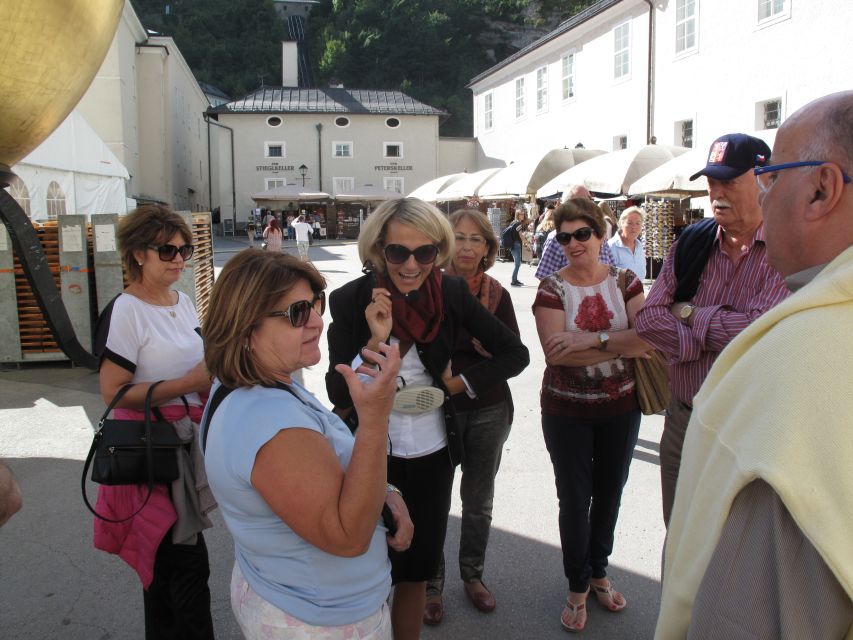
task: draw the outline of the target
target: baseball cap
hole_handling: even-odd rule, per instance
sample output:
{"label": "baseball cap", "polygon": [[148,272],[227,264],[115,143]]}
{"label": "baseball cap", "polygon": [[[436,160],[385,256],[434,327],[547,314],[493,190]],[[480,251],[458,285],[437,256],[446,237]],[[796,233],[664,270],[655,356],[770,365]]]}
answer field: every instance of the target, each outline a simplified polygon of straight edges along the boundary
{"label": "baseball cap", "polygon": [[730,180],[741,175],[757,166],[763,166],[769,161],[771,154],[771,148],[761,139],[741,133],[725,134],[717,139],[711,145],[706,166],[701,170],[689,177],[691,181],[702,175],[719,180]]}

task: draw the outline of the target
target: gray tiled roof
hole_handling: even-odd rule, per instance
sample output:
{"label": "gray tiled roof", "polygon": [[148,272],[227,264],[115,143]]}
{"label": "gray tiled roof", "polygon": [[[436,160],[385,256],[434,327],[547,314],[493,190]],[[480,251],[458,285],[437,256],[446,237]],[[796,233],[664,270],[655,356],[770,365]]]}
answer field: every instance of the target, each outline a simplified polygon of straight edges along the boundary
{"label": "gray tiled roof", "polygon": [[560,24],[556,29],[528,45],[471,79],[465,87],[470,88],[476,83],[552,40],[593,18],[621,2],[623,0],[601,0]]}
{"label": "gray tiled roof", "polygon": [[448,113],[423,103],[399,91],[363,90],[340,88],[307,89],[287,87],[262,87],[242,97],[209,110],[214,113],[335,113],[444,116]]}

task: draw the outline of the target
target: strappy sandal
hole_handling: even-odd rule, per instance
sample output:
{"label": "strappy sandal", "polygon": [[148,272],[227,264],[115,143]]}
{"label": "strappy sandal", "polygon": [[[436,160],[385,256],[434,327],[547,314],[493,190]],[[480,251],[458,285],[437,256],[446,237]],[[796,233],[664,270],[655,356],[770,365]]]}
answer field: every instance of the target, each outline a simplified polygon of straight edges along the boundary
{"label": "strappy sandal", "polygon": [[567,599],[566,604],[562,612],[560,619],[562,625],[565,630],[571,632],[582,632],[587,622],[587,618],[586,601],[579,603],[573,603]]}
{"label": "strappy sandal", "polygon": [[[607,586],[598,585],[594,583],[590,583],[590,588],[595,595],[599,603],[610,611],[616,613],[620,612],[627,606],[627,602],[623,594],[614,590],[612,585],[609,580]],[[621,600],[621,606],[617,601],[617,599]]]}

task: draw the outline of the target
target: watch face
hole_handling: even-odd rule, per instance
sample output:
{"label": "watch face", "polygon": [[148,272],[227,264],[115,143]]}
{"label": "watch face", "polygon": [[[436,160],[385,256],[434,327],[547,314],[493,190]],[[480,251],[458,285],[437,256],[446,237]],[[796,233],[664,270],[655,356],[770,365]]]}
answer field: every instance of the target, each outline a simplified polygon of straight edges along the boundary
{"label": "watch face", "polygon": [[685,319],[689,318],[692,313],[694,308],[693,305],[685,305],[680,312],[681,319]]}
{"label": "watch face", "polygon": [[605,342],[609,340],[609,336],[607,333],[603,332],[601,334],[600,332],[599,338],[601,342]]}

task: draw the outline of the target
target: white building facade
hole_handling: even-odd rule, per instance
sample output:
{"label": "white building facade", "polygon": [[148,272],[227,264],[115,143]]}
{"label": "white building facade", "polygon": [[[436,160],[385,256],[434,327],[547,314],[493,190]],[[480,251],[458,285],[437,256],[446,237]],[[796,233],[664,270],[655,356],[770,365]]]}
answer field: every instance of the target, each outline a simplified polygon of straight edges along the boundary
{"label": "white building facade", "polygon": [[853,4],[847,0],[671,0],[651,3],[644,0],[602,0],[559,26],[556,30],[471,80],[479,158],[497,158],[507,162],[558,147],[612,150],[642,145],[654,138],[658,143],[704,147],[721,134],[737,131],[749,132],[777,128],[787,115],[816,97],[849,87],[853,71],[853,59],[844,51],[846,31],[853,20]]}

